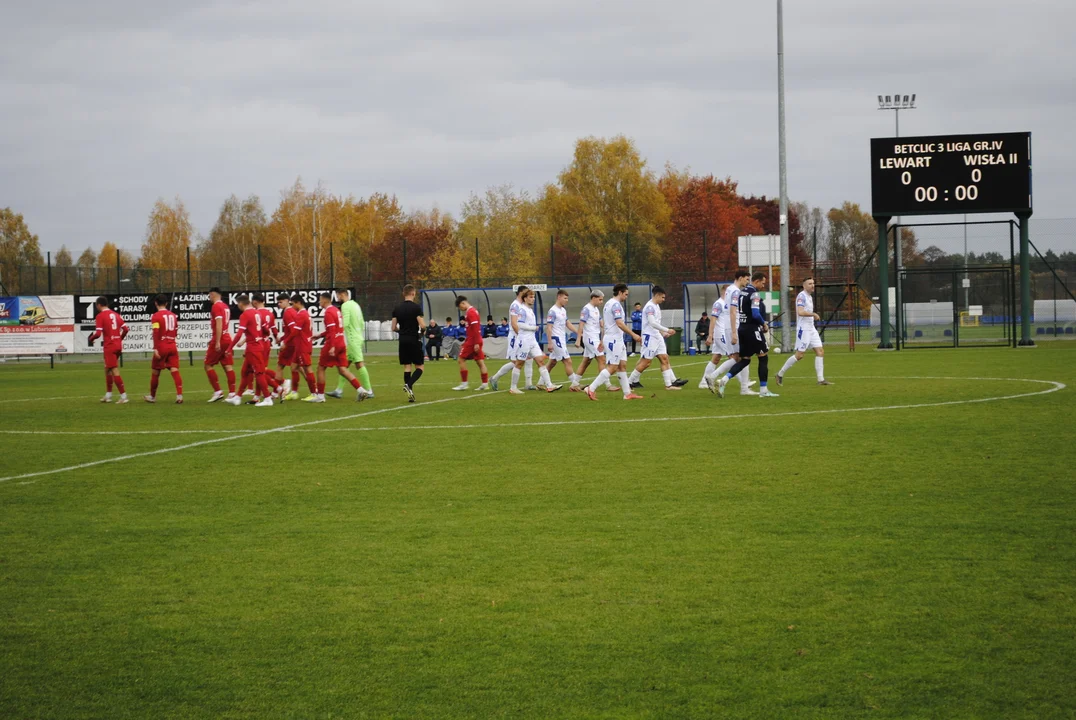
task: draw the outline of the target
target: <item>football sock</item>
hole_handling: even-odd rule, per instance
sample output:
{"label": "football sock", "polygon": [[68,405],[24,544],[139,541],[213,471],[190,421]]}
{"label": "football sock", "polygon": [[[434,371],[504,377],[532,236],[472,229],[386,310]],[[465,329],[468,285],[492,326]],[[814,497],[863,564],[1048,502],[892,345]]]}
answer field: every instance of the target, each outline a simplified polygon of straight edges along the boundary
{"label": "football sock", "polygon": [[816,376],[818,382],[824,381],[824,358],[821,356],[816,356],[815,360],[815,364]]}
{"label": "football sock", "polygon": [[712,360],[706,365],[706,367],[704,370],[703,380],[705,381],[706,379],[711,377],[718,373],[719,369],[717,365],[714,364]]}
{"label": "football sock", "polygon": [[404,382],[405,386],[410,387],[411,385],[411,379],[412,373],[409,371],[404,371]]}
{"label": "football sock", "polygon": [[177,395],[182,395],[182,380],[180,372],[174,369],[171,372],[176,388]]}
{"label": "football sock", "polygon": [[410,387],[411,385],[412,389],[421,377],[423,373],[423,368],[418,368],[411,373]]}
{"label": "football sock", "polygon": [[466,383],[468,380],[469,371],[465,368],[460,370],[460,375],[462,383]]}
{"label": "football sock", "polygon": [[323,395],[325,390],[325,383],[318,381],[316,387],[316,393],[319,395]]}
{"label": "football sock", "polygon": [[294,385],[292,378],[284,378],[283,385],[283,391],[286,393],[290,393]]}
{"label": "football sock", "polygon": [[552,382],[548,371],[546,367],[539,366],[539,374],[540,382],[547,388],[552,386]]}
{"label": "football sock", "polygon": [[759,356],[758,368],[760,388],[767,388],[768,376],[768,355]]}
{"label": "football sock", "polygon": [[297,390],[300,380],[300,375],[298,371],[293,370],[291,376],[291,389]]}
{"label": "football sock", "polygon": [[257,373],[255,376],[255,382],[259,396],[263,398],[268,397],[268,385],[265,373]]}
{"label": "football sock", "polygon": [[662,372],[662,376],[666,387],[672,386],[676,379],[675,374],[673,370],[669,369]]}
{"label": "football sock", "polygon": [[125,394],[125,390],[124,383],[120,375],[113,376],[114,384],[121,394],[121,395]]}
{"label": "football sock", "polygon": [[[727,376],[727,378],[730,380],[740,374],[744,370],[749,367],[750,361],[749,357],[734,363]],[[741,383],[743,382],[741,375]]]}
{"label": "football sock", "polygon": [[338,392],[342,392],[345,386],[349,382],[343,375],[339,375],[338,378],[336,389]]}
{"label": "football sock", "polygon": [[236,388],[236,378],[234,370],[225,369],[226,377],[229,393],[230,395],[234,395]]}
{"label": "football sock", "polygon": [[151,375],[150,386],[150,396],[155,398],[157,391],[159,383],[159,375]]}
{"label": "football sock", "polygon": [[[783,366],[778,374],[783,377],[786,373],[798,360],[798,359],[794,353],[792,356],[787,359]],[[817,362],[816,365],[817,368]]]}
{"label": "football sock", "polygon": [[368,369],[364,366],[357,369],[356,374],[364,388],[368,390],[372,390],[372,387]]}
{"label": "football sock", "polygon": [[353,377],[349,382],[353,388],[358,389],[362,387],[360,382],[357,377]]}
{"label": "football sock", "polygon": [[720,376],[728,373],[731,368],[735,365],[736,361],[730,357],[716,369],[713,376]]}
{"label": "football sock", "polygon": [[518,385],[520,374],[519,368],[513,367],[511,374],[511,389],[518,389]]}
{"label": "football sock", "polygon": [[534,364],[533,359],[528,359],[525,364],[524,373],[527,387],[531,387],[533,384],[533,368]]}
{"label": "football sock", "polygon": [[111,393],[113,389],[113,377],[110,373],[106,373],[106,392]]}
{"label": "football sock", "polygon": [[617,373],[617,376],[621,382],[621,386],[623,393],[625,397],[631,393],[630,383],[629,381],[628,374],[625,370]]}
{"label": "football sock", "polygon": [[749,389],[750,375],[750,359],[745,357],[747,364],[739,375],[739,379],[741,386],[741,392]]}
{"label": "football sock", "polygon": [[211,385],[216,393],[221,390],[219,380],[217,373],[214,369],[207,369],[206,373]]}
{"label": "football sock", "polygon": [[601,386],[610,384],[610,374],[608,370],[603,368],[589,387],[590,391],[594,391]]}
{"label": "football sock", "polygon": [[489,379],[489,376],[487,372],[483,372],[482,374],[481,372],[481,378],[482,384],[487,384]]}
{"label": "football sock", "polygon": [[493,376],[493,380],[498,380],[502,377],[510,372],[515,367],[513,362],[508,362],[501,367]]}
{"label": "football sock", "polygon": [[570,382],[574,385],[578,385],[581,379],[580,375],[573,372],[569,377]]}
{"label": "football sock", "polygon": [[306,376],[309,391],[313,394],[316,390],[316,377],[313,371],[307,371]]}
{"label": "football sock", "polygon": [[629,377],[630,383],[636,383],[640,381],[641,375],[640,371],[637,369],[633,370]]}

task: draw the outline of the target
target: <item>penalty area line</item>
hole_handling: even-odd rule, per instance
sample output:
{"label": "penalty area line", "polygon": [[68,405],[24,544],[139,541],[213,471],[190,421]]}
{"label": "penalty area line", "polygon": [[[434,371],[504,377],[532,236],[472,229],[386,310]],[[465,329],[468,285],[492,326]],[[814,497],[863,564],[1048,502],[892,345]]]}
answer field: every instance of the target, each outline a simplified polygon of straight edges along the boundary
{"label": "penalty area line", "polygon": [[450,402],[463,401],[492,396],[499,393],[490,392],[481,394],[447,398],[421,403],[402,405],[337,417],[322,419],[217,438],[203,440],[183,445],[135,453],[54,469],[10,476],[0,478],[0,483],[45,476],[94,467],[133,459],[165,454],[220,443],[291,431],[327,423],[349,420],[392,412]]}

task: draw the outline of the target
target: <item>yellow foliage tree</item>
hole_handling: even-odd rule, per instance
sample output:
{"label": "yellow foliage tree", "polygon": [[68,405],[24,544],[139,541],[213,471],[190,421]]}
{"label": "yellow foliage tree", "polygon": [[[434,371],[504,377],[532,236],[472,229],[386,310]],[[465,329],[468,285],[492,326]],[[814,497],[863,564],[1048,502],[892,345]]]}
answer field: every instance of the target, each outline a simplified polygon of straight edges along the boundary
{"label": "yellow foliage tree", "polygon": [[471,278],[475,276],[475,243],[478,243],[479,279],[499,279],[503,282],[541,274],[548,266],[548,255],[545,244],[548,237],[538,203],[525,192],[516,192],[510,184],[489,188],[483,196],[473,195],[463,204],[453,243],[438,250],[431,263],[433,271],[443,278]]}
{"label": "yellow foliage tree", "polygon": [[187,267],[187,252],[194,236],[194,229],[188,212],[182,201],[177,197],[173,205],[169,205],[162,198],[156,201],[149,216],[145,238],[141,251],[142,266],[147,269],[178,269]]}
{"label": "yellow foliage tree", "polygon": [[265,236],[267,219],[259,198],[253,195],[242,201],[233,194],[223,203],[217,220],[209,236],[199,244],[197,255],[200,267],[206,270],[227,272],[231,283],[249,288],[258,281],[258,249]]}

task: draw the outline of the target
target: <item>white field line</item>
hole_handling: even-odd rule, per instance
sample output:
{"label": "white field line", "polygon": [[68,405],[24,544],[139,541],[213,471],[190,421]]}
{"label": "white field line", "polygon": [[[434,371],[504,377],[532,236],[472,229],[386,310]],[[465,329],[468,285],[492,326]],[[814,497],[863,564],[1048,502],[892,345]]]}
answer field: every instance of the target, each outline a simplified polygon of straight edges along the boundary
{"label": "white field line", "polygon": [[337,417],[316,420],[262,430],[236,434],[225,437],[207,439],[184,445],[171,447],[119,456],[50,470],[28,473],[0,478],[0,483],[50,475],[138,458],[170,453],[202,446],[284,432],[316,425],[347,420],[436,404],[487,397],[498,393],[489,393],[466,395],[421,403],[402,405]]}
{"label": "white field line", "polygon": [[[383,431],[465,429],[564,426],[592,424],[612,424],[650,422],[656,420],[680,422],[726,419],[730,414],[655,418],[567,420],[506,423],[357,427],[309,429],[305,426],[339,420],[346,420],[409,407],[404,405],[371,412],[326,419],[279,428],[263,429],[220,429],[97,431],[0,430],[0,434],[17,435],[72,435],[95,436],[180,434],[209,434],[253,436],[273,432],[379,432]],[[1043,390],[1021,394],[915,404],[753,413],[738,413],[736,417],[775,417],[876,411],[962,405],[1007,400],[1049,394],[1066,388],[1066,384],[1040,379],[969,377],[960,378],[915,376],[897,378],[884,376],[842,376],[839,380],[881,380],[986,381],[1034,383],[1051,385]],[[482,395],[466,395],[421,404],[427,405],[477,397]],[[1,482],[13,478],[1,478]]]}

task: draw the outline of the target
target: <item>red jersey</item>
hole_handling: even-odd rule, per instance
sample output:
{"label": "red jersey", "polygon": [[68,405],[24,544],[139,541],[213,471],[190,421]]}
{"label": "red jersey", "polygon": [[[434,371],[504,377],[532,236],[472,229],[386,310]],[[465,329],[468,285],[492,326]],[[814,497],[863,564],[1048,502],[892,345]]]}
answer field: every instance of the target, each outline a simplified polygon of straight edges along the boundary
{"label": "red jersey", "polygon": [[481,322],[479,312],[474,306],[468,308],[465,316],[466,328],[466,336],[465,345],[482,345]]}
{"label": "red jersey", "polygon": [[104,348],[122,348],[122,340],[126,336],[128,329],[122,317],[114,311],[107,308],[96,315],[96,329],[90,339],[103,338],[102,344]]}
{"label": "red jersey", "polygon": [[281,345],[292,347],[296,347],[296,341],[297,329],[295,323],[297,313],[291,306],[284,309],[282,316],[283,334]]}
{"label": "red jersey", "polygon": [[222,346],[230,344],[230,308],[226,302],[218,301],[211,307],[211,336],[210,345],[213,345],[212,335],[216,332],[217,317],[222,319],[220,340]]}
{"label": "red jersey", "polygon": [[153,334],[153,346],[155,350],[175,349],[178,330],[177,316],[166,308],[155,313],[151,318],[151,323]]}
{"label": "red jersey", "polygon": [[240,316],[236,337],[233,343],[233,347],[241,337],[246,337],[247,351],[261,349],[266,340],[266,332],[263,326],[263,317],[258,310],[249,306]]}
{"label": "red jersey", "polygon": [[278,338],[278,332],[275,315],[271,309],[263,307],[255,309],[258,314],[261,318],[261,326],[266,337],[272,336],[274,338]]}
{"label": "red jersey", "polygon": [[295,344],[296,350],[302,353],[309,354],[312,352],[312,326],[310,317],[307,309],[296,311],[295,322]]}
{"label": "red jersey", "polygon": [[324,337],[324,342],[325,346],[341,346],[346,345],[342,331],[342,321],[340,309],[333,305],[329,305],[325,310],[324,317],[325,330]]}

